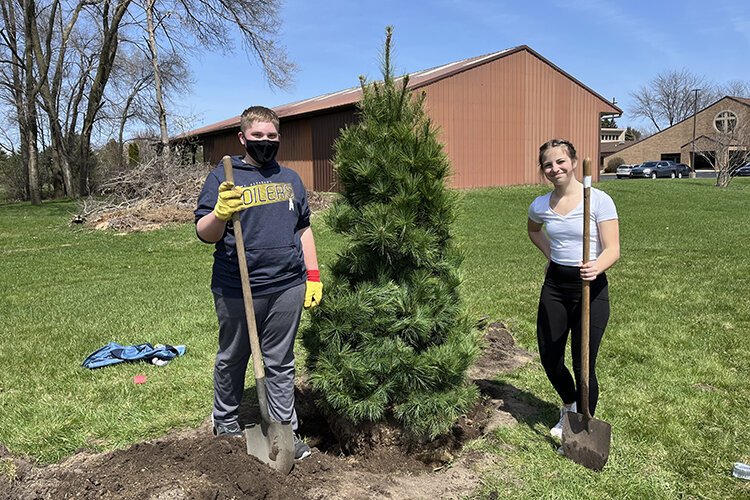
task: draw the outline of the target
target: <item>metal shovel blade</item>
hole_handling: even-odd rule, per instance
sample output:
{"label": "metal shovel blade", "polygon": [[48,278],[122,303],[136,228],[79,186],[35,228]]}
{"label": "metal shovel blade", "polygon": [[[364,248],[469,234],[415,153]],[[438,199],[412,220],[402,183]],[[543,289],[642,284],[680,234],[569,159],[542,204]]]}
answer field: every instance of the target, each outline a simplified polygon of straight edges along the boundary
{"label": "metal shovel blade", "polygon": [[293,467],[295,458],[293,434],[291,423],[267,422],[262,420],[260,424],[247,424],[245,431],[247,453],[254,456],[274,469],[284,474],[288,474]]}
{"label": "metal shovel blade", "polygon": [[590,417],[586,419],[582,413],[566,412],[563,422],[562,445],[565,456],[583,466],[596,471],[602,470],[608,459],[610,450],[611,438],[611,426],[607,422]]}

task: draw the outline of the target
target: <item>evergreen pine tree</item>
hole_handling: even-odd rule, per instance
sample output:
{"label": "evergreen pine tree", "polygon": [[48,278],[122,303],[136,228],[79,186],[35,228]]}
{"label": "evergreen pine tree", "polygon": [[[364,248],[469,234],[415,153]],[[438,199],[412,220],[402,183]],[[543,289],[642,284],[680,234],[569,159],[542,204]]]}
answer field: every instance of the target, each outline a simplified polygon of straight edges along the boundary
{"label": "evergreen pine tree", "polygon": [[332,265],[325,298],[320,306],[312,310],[311,326],[303,333],[312,387],[322,395],[320,401],[323,410],[356,424],[394,418],[408,431],[417,436],[434,437],[448,431],[457,418],[477,400],[478,390],[466,380],[466,371],[479,352],[479,334],[462,307],[459,292],[460,279],[457,269],[462,258],[451,234],[457,211],[457,195],[445,187],[451,166],[437,138],[437,130],[424,112],[424,94],[414,97],[407,88],[409,78],[395,79],[390,59],[392,27],[386,29],[382,83],[368,83],[360,76],[363,97],[359,105],[359,122],[344,129],[335,145],[334,165],[342,186],[342,194],[327,215],[327,223],[348,242]]}
{"label": "evergreen pine tree", "polygon": [[635,141],[640,139],[642,135],[642,132],[637,129],[635,129],[631,127],[627,127],[625,133],[625,141]]}

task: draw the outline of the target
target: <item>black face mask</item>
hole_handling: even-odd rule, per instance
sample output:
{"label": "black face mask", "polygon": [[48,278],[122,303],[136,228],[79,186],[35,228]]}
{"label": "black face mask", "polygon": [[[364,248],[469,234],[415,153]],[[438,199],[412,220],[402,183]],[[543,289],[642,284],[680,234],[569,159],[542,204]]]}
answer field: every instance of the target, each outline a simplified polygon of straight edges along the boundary
{"label": "black face mask", "polygon": [[261,140],[248,140],[246,137],[245,146],[246,150],[249,156],[261,166],[267,166],[273,162],[278,151],[279,145],[279,141]]}

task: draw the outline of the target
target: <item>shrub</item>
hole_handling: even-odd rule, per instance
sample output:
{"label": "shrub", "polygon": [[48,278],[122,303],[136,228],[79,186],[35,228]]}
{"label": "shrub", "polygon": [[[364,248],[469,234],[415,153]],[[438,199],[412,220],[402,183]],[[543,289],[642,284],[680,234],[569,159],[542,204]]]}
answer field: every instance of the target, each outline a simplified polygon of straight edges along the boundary
{"label": "shrub", "polygon": [[613,156],[607,160],[606,166],[604,170],[605,173],[612,173],[616,172],[617,168],[621,165],[625,163],[622,157],[617,156]]}
{"label": "shrub", "polygon": [[0,185],[2,192],[2,201],[14,201],[28,199],[27,180],[27,176],[21,156],[15,153],[9,156],[0,150]]}

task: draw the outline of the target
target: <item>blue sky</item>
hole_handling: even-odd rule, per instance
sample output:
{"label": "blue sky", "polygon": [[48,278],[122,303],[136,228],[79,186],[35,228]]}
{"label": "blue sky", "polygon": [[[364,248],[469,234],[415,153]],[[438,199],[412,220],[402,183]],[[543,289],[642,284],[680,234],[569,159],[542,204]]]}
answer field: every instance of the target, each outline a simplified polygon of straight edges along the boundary
{"label": "blue sky", "polygon": [[379,62],[386,25],[394,25],[393,60],[398,74],[416,71],[525,44],[607,99],[614,98],[625,113],[618,121],[619,125],[647,126],[629,116],[630,94],[663,71],[687,69],[720,84],[733,80],[750,80],[750,12],[746,0],[674,1],[609,0],[521,1],[461,0],[410,1],[380,0],[339,0],[323,1],[285,0],[281,12],[282,26],[281,41],[298,70],[293,85],[287,90],[270,89],[256,62],[238,51],[233,55],[208,54],[193,60],[194,92],[181,100],[183,112],[194,116],[192,129],[238,115],[246,106],[258,104],[272,107],[355,86],[361,73],[372,79],[380,78]]}

